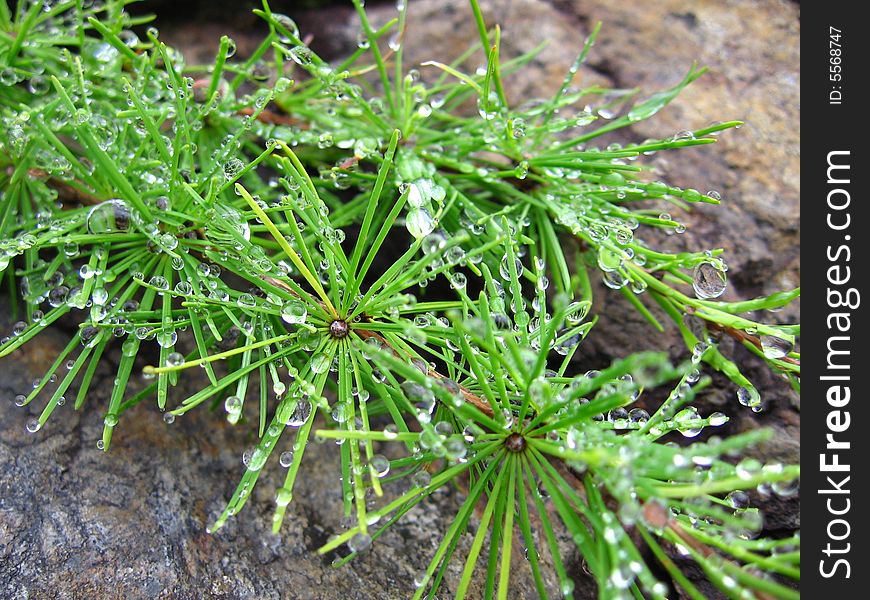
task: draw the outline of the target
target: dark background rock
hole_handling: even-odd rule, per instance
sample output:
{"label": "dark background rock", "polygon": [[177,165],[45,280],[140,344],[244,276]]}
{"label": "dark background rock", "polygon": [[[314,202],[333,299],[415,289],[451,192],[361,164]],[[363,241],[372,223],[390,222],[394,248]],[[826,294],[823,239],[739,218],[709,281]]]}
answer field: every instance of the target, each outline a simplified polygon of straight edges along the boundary
{"label": "dark background rock", "polygon": [[[310,444],[304,473],[280,535],[269,533],[278,467],[268,468],[247,508],[216,536],[204,532],[241,476],[241,453],[254,442],[247,427],[230,428],[220,417],[201,410],[165,426],[154,406],[142,405],[123,417],[108,455],[95,449],[113,372],[103,365],[84,412],[65,405],[37,435],[24,432],[31,409],[17,409],[10,401],[44,371],[70,333],[60,328],[45,334],[2,363],[0,394],[7,401],[0,433],[0,596],[14,598],[84,597],[397,598],[410,596],[414,574],[424,567],[454,513],[459,491],[430,499],[358,561],[336,571],[314,550],[342,527],[336,453],[326,444]],[[778,0],[613,2],[577,0],[504,0],[481,2],[489,24],[502,24],[503,57],[512,57],[549,39],[549,46],[526,72],[507,81],[509,97],[516,102],[554,92],[592,25],[600,19],[605,25],[579,81],[655,91],[679,82],[694,60],[711,70],[651,121],[638,124],[622,139],[660,137],[706,125],[715,120],[745,119],[744,128],[722,134],[720,143],[655,158],[664,178],[676,185],[721,191],[723,207],[700,207],[687,216],[688,232],[662,241],[674,249],[724,247],[730,267],[729,299],[745,298],[799,285],[799,5]],[[733,352],[769,403],[759,416],[736,405],[733,385],[720,377],[698,405],[732,414],[731,431],[770,425],[777,435],[758,453],[766,460],[798,461],[800,421],[796,394],[739,347]],[[256,20],[236,3],[153,3],[136,9],[156,11],[163,38],[184,48],[192,62],[207,62],[222,33],[236,38],[240,54],[257,42]],[[593,368],[637,349],[669,347],[675,358],[686,358],[676,334],[660,337],[617,295],[601,288],[595,301],[601,320],[580,355]],[[477,37],[465,0],[410,0],[408,63],[434,58],[447,62]],[[327,3],[300,11],[272,1],[273,8],[293,15],[321,53],[337,57],[355,46],[357,22],[348,4]],[[780,533],[799,527],[797,501],[771,505],[770,528]],[[517,598],[535,596],[526,567],[518,563],[513,580]],[[394,15],[393,4],[368,2],[373,21],[382,22]],[[800,314],[798,305],[782,313],[761,315],[766,320],[793,320]],[[0,330],[10,329],[8,305],[2,304]],[[577,597],[594,593],[578,580]],[[579,577],[579,562],[568,563]]]}
{"label": "dark background rock", "polygon": [[[253,425],[229,426],[220,412],[194,411],[167,426],[155,406],[142,404],[122,416],[109,453],[98,450],[95,444],[102,434],[102,419],[114,376],[112,357],[99,368],[84,410],[76,412],[69,403],[59,408],[41,432],[28,434],[24,425],[41,411],[42,406],[16,407],[10,400],[30,386],[67,342],[70,332],[60,328],[47,331],[25,350],[4,359],[0,394],[4,399],[0,449],[0,598],[299,598],[330,599],[407,598],[414,592],[413,579],[427,564],[456,511],[462,495],[458,490],[438,491],[378,540],[374,548],[340,570],[330,567],[335,554],[320,557],[316,551],[332,534],[343,531],[339,455],[332,443],[309,443],[299,479],[280,534],[270,533],[276,488],[282,484],[284,471],[276,463],[267,466],[246,508],[213,536],[205,531],[223,508],[243,472],[242,453],[255,442]],[[518,557],[513,575],[517,598],[535,598],[532,576]],[[183,380],[173,395],[177,400],[198,389],[195,379]],[[459,562],[450,569],[446,583],[455,588],[463,566]],[[2,331],[10,328],[8,303],[0,303]],[[458,551],[464,555],[472,539],[467,535]],[[384,493],[387,500],[400,492],[395,486]],[[471,597],[482,597],[481,588],[473,587]]]}

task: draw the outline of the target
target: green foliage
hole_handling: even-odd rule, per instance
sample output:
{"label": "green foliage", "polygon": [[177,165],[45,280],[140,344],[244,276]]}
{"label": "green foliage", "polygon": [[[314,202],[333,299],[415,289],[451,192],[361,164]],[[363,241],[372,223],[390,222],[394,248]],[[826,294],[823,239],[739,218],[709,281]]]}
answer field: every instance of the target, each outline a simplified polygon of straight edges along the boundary
{"label": "green foliage", "polygon": [[[693,67],[675,87],[638,100],[635,91],[572,88],[573,77],[593,44],[596,28],[555,96],[510,104],[501,80],[534,58],[535,53],[500,61],[500,29],[488,30],[476,2],[470,2],[481,40],[455,63],[428,62],[405,71],[402,58],[405,11],[376,31],[356,0],[362,31],[359,49],[338,65],[329,65],[304,45],[293,21],[262,6],[269,33],[252,56],[238,61],[233,40],[223,37],[214,65],[190,65],[150,27],[140,39],[122,1],[20,3],[15,14],[0,4],[0,204],[0,272],[23,316],[0,346],[2,358],[60,319],[78,322],[77,333],[29,393],[16,397],[18,406],[40,400],[45,408],[27,428],[36,433],[78,384],[74,408],[84,407],[94,371],[112,345],[122,349],[98,447],[108,450],[115,429],[135,404],[154,397],[168,424],[204,403],[233,423],[255,425],[260,442],[245,455],[246,470],[213,531],[244,506],[265,464],[277,461],[288,473],[277,493],[273,529],[279,532],[311,436],[337,440],[345,511],[357,524],[332,538],[322,553],[348,545],[345,563],[441,485],[461,485],[466,498],[417,584],[415,597],[434,596],[472,518],[479,522],[456,590],[462,598],[476,572],[484,578],[487,597],[509,597],[511,556],[522,544],[541,597],[549,595],[543,570],[554,568],[565,596],[574,590],[557,539],[567,533],[605,598],[668,597],[675,586],[694,599],[703,595],[671,557],[689,555],[728,597],[797,597],[784,580],[799,578],[799,539],[755,539],[762,519],[742,489],[795,494],[799,468],[732,458],[767,435],[766,431],[692,443],[692,438],[729,420],[721,412],[702,417],[690,402],[711,380],[698,371],[704,364],[736,382],[739,402],[759,411],[762,396],[716,345],[720,336],[730,334],[799,386],[799,355],[792,349],[800,327],[759,324],[745,314],[786,305],[799,290],[739,303],[721,302],[727,268],[717,248],[676,254],[653,248],[639,236],[657,229],[677,234],[686,228],[660,207],[720,202],[718,196],[656,182],[643,159],[650,154],[714,142],[734,121],[634,144],[597,146],[607,133],[653,116],[704,71]],[[597,277],[622,294],[660,331],[665,327],[649,308],[656,304],[681,332],[690,360],[675,366],[657,352],[626,357],[600,372],[579,369],[574,353],[593,325],[591,279]],[[181,377],[193,366],[208,379],[186,399],[172,394]],[[646,400],[653,414],[635,404],[642,392],[665,386],[672,391]],[[408,491],[390,499],[381,482],[407,480]],[[464,59],[482,50],[487,67],[468,73]],[[293,451],[272,457],[281,437],[292,438]],[[392,461],[380,453],[391,441],[401,446]],[[127,391],[140,376],[148,380],[140,392]],[[661,568],[654,572],[642,555],[653,555]]]}

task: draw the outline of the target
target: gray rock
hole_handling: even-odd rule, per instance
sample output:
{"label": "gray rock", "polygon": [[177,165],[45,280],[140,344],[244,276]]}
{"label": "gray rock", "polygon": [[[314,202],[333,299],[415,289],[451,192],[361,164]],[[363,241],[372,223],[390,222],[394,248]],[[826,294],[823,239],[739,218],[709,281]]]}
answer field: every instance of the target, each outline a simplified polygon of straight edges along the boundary
{"label": "gray rock", "polygon": [[[9,598],[104,597],[143,598],[407,598],[414,592],[413,578],[425,568],[462,500],[459,489],[434,493],[359,558],[339,570],[330,565],[336,553],[321,557],[315,552],[331,535],[343,531],[339,455],[333,443],[310,443],[290,507],[279,535],[270,533],[275,491],[283,482],[283,470],[271,460],[246,508],[213,536],[205,531],[222,509],[243,472],[242,453],[255,442],[253,425],[229,426],[220,412],[195,411],[167,426],[155,406],[143,404],[122,415],[108,454],[96,449],[113,378],[112,357],[100,367],[83,411],[74,411],[70,403],[58,408],[45,427],[35,434],[27,433],[25,423],[42,409],[38,402],[20,409],[10,401],[41,375],[71,334],[58,328],[48,331],[3,361],[4,375],[0,384],[4,415],[0,433],[0,596]],[[518,599],[535,597],[531,573],[518,556],[512,574]],[[445,589],[455,589],[463,564],[455,563],[447,573]],[[203,382],[183,380],[173,397],[180,399]],[[10,329],[8,304],[0,304],[0,331]],[[386,489],[385,499],[393,498],[401,491],[395,486]],[[458,551],[463,556],[472,540],[466,535]],[[472,587],[471,597],[482,597],[481,587]]]}

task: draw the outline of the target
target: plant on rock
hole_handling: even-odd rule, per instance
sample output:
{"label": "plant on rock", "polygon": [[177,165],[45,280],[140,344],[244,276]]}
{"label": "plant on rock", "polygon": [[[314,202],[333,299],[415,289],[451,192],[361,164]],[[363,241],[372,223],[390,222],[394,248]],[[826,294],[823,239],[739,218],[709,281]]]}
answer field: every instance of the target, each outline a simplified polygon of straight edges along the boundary
{"label": "plant on rock", "polygon": [[[453,593],[462,598],[476,572],[483,573],[487,596],[509,597],[511,557],[521,543],[540,595],[573,593],[574,578],[565,565],[558,539],[568,534],[603,598],[668,597],[675,587],[695,599],[703,594],[671,557],[683,553],[728,597],[796,597],[786,580],[799,578],[799,538],[757,539],[761,518],[743,489],[794,495],[799,468],[731,458],[767,435],[765,431],[680,445],[672,441],[728,422],[721,412],[703,416],[689,403],[711,380],[699,371],[706,364],[737,383],[739,402],[760,411],[761,395],[716,344],[723,334],[735,338],[799,387],[799,354],[792,350],[800,327],[760,324],[743,315],[788,304],[799,290],[737,303],[718,301],[727,284],[720,249],[675,254],[651,247],[640,234],[686,228],[661,207],[720,202],[717,194],[678,189],[655,180],[643,156],[711,142],[734,121],[630,145],[597,145],[608,133],[654,115],[704,71],[693,67],[680,84],[636,102],[633,92],[571,87],[598,31],[594,30],[555,96],[513,106],[501,80],[533,58],[535,53],[500,61],[500,29],[488,29],[476,1],[470,3],[481,41],[455,63],[428,62],[406,71],[402,59],[406,10],[376,30],[356,0],[362,30],[358,50],[338,65],[327,64],[304,44],[293,21],[264,7],[256,11],[270,31],[250,57],[237,61],[234,41],[223,37],[213,65],[190,65],[150,27],[140,39],[123,3],[21,2],[14,13],[0,4],[0,105],[3,133],[0,139],[0,271],[23,315],[0,345],[0,357],[12,354],[51,324],[75,319],[79,329],[31,390],[16,397],[19,406],[47,398],[28,430],[39,431],[77,385],[75,409],[85,406],[95,371],[115,344],[121,351],[98,446],[106,450],[130,408],[154,396],[167,424],[205,402],[233,424],[255,423],[260,442],[245,454],[245,473],[212,531],[241,509],[270,459],[289,470],[277,494],[273,528],[279,532],[311,437],[338,442],[342,499],[355,524],[320,548],[325,553],[347,544],[346,559],[367,548],[433,490],[452,483],[466,490],[458,513],[417,582],[416,596],[435,596],[464,534],[478,523]],[[591,328],[592,277],[596,272],[662,331],[649,300],[676,324],[692,356],[679,366],[657,353],[631,355],[598,372],[580,368],[575,352]],[[195,393],[179,400],[172,391],[191,367],[205,379]],[[486,66],[464,73],[464,59],[482,50]],[[282,436],[292,437],[293,450],[271,457]],[[389,441],[404,445],[404,456],[386,457]],[[392,481],[410,482],[410,489],[391,498]],[[548,563],[560,583],[548,588]],[[665,397],[654,390],[673,383]]]}

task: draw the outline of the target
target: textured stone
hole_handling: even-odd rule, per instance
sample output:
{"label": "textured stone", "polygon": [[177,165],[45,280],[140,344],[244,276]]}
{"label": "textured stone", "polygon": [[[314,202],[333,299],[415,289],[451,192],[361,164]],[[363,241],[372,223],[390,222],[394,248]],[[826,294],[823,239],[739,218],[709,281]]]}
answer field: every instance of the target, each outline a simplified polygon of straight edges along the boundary
{"label": "textured stone", "polygon": [[[273,459],[266,467],[247,507],[213,536],[205,531],[222,509],[243,472],[242,453],[255,442],[253,425],[229,426],[220,412],[212,413],[204,407],[166,425],[155,406],[143,404],[122,415],[108,454],[95,448],[102,433],[102,418],[111,388],[116,355],[99,368],[84,410],[74,412],[71,401],[59,409],[37,434],[26,433],[25,423],[42,409],[38,402],[20,409],[10,401],[42,374],[72,333],[59,328],[45,332],[25,348],[4,359],[0,396],[4,400],[0,445],[0,596],[10,598],[54,598],[59,591],[68,597],[179,598],[404,598],[412,595],[414,576],[425,568],[462,500],[459,490],[437,491],[373,544],[372,549],[341,569],[330,567],[335,554],[322,557],[315,552],[332,534],[343,531],[339,455],[333,443],[311,443],[280,534],[270,533],[275,492],[283,480],[283,471]],[[517,598],[535,598],[530,570],[517,555],[512,575]],[[447,589],[455,589],[463,563],[455,563],[446,576]],[[183,380],[171,397],[178,399],[196,389],[197,382]],[[0,302],[0,332],[11,328],[8,305]],[[472,539],[466,535],[457,551],[463,557]],[[386,499],[399,494],[398,484],[386,488]],[[470,597],[482,597],[481,588],[474,586]]]}

